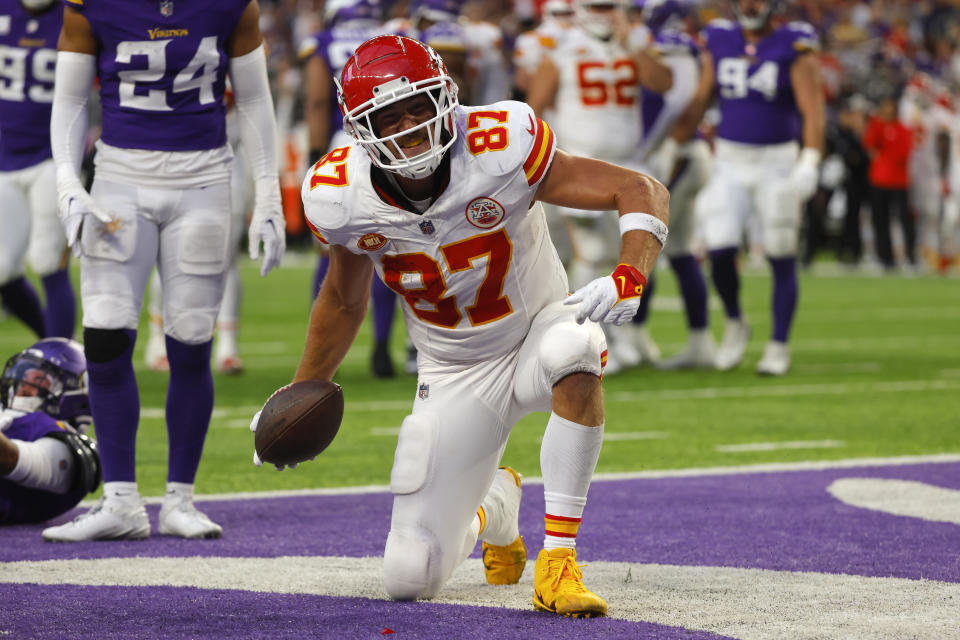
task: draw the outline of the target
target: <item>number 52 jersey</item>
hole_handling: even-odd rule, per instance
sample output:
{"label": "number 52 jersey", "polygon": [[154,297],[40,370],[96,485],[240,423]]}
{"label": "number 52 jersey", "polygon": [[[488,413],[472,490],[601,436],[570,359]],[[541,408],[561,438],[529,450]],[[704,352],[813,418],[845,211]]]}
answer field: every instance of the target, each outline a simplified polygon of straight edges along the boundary
{"label": "number 52 jersey", "polygon": [[368,254],[383,281],[401,296],[409,336],[423,357],[439,362],[479,363],[508,353],[524,339],[534,317],[545,305],[563,298],[568,292],[566,276],[548,233],[542,206],[532,203],[537,188],[551,164],[556,147],[553,131],[524,103],[505,101],[481,107],[457,107],[454,114],[459,136],[436,173],[450,178],[436,200],[421,214],[396,194],[383,172],[373,166],[364,149],[356,144],[332,150],[308,171],[301,190],[306,216],[313,233],[324,243],[341,245],[356,255]]}

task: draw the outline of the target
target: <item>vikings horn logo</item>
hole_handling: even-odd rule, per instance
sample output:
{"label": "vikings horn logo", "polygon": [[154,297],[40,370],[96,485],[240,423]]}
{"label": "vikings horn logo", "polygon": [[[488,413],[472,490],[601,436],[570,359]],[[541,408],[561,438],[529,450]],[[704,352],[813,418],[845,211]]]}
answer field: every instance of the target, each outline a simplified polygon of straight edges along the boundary
{"label": "vikings horn logo", "polygon": [[494,227],[503,219],[505,212],[503,206],[491,198],[483,197],[478,197],[471,201],[466,208],[465,214],[468,221],[474,226],[483,229],[488,229]]}

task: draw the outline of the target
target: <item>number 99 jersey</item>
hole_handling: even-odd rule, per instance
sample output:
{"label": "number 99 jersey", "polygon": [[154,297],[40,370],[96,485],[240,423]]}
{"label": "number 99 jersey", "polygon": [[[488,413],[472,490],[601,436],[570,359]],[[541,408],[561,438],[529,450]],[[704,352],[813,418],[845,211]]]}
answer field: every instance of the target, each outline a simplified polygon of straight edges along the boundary
{"label": "number 99 jersey", "polygon": [[480,363],[507,353],[525,339],[533,318],[545,305],[564,298],[568,292],[566,275],[549,237],[542,206],[532,204],[537,187],[551,164],[556,147],[553,131],[524,103],[505,101],[478,107],[456,107],[454,113],[458,136],[436,173],[450,178],[433,204],[420,215],[391,185],[383,171],[372,166],[369,157],[358,144],[334,149],[309,170],[301,188],[306,218],[315,235],[324,243],[341,245],[356,255],[368,254],[383,281],[401,296],[408,334],[422,356],[435,362]]}
{"label": "number 99 jersey", "polygon": [[228,60],[225,44],[250,0],[157,0],[153,2],[131,2],[127,0],[66,0],[68,6],[84,14],[100,47],[97,56],[103,123],[102,141],[114,147],[166,151],[214,150],[226,144],[224,89]]}
{"label": "number 99 jersey", "polygon": [[790,68],[800,54],[820,49],[813,26],[803,22],[792,22],[780,27],[756,43],[748,43],[739,24],[728,20],[718,19],[711,22],[703,31],[704,40],[713,60],[721,117],[717,132],[719,138],[747,144],[771,145],[796,140],[800,135],[800,118],[790,78]]}

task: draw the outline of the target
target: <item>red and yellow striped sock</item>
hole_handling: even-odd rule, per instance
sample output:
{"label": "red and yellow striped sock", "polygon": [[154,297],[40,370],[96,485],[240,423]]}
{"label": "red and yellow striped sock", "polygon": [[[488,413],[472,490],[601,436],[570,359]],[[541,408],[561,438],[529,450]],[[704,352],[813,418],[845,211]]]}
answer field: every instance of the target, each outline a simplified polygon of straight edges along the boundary
{"label": "red and yellow striped sock", "polygon": [[549,513],[545,515],[545,535],[544,548],[548,550],[559,548],[575,548],[577,531],[581,522],[581,517],[570,517],[553,515]]}

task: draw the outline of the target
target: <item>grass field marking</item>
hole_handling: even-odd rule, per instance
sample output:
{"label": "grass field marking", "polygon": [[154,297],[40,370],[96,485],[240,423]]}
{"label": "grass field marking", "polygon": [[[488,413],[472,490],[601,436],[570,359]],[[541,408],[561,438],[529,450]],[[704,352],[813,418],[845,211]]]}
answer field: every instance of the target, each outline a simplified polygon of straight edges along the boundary
{"label": "grass field marking", "polygon": [[823,363],[805,363],[801,362],[793,365],[793,370],[798,372],[809,373],[849,373],[878,372],[883,370],[884,365],[878,362]]}
{"label": "grass field marking", "polygon": [[921,482],[881,478],[844,478],[833,481],[826,489],[835,499],[852,506],[902,516],[922,519],[929,521],[960,524],[960,491],[941,487]]}
{"label": "grass field marking", "polygon": [[855,393],[897,393],[944,390],[960,388],[960,380],[915,380],[845,383],[819,383],[765,386],[761,384],[753,386],[725,387],[715,387],[612,392],[605,395],[608,402],[644,402],[653,398],[677,400],[737,398],[742,397],[767,397],[809,395],[843,395]]}
{"label": "grass field marking", "polygon": [[793,441],[771,442],[760,442],[736,444],[715,445],[714,450],[719,452],[728,453],[753,452],[766,452],[787,449],[805,449],[828,448],[837,448],[845,446],[845,442],[837,440],[818,440],[814,441]]}
{"label": "grass field marking", "polygon": [[370,434],[376,436],[384,436],[395,437],[399,435],[400,430],[399,426],[382,426],[378,427],[372,427],[370,430]]}
{"label": "grass field marking", "polygon": [[281,341],[254,341],[250,342],[240,341],[237,350],[245,356],[251,354],[268,355],[286,353],[293,345],[287,342]]}
{"label": "grass field marking", "polygon": [[900,350],[907,349],[912,350],[918,347],[929,347],[941,350],[945,345],[956,344],[960,339],[960,334],[928,335],[911,335],[853,338],[801,338],[790,341],[791,349],[800,351],[819,350],[847,351],[867,349]]}
{"label": "grass field marking", "polygon": [[[764,640],[771,638],[956,638],[956,604],[960,599],[960,584],[923,580],[741,568],[684,566],[590,560],[583,577],[588,586],[607,600],[611,618],[704,630],[747,640]],[[221,557],[151,558],[145,557],[0,563],[0,581],[8,583],[191,587],[195,588],[387,599],[381,583],[382,558],[312,557],[285,556],[273,558],[225,558]],[[518,585],[492,587],[484,583],[481,559],[467,559],[433,602],[532,611],[530,599],[533,588],[532,559]],[[632,581],[623,580],[629,571]]]}
{"label": "grass field marking", "polygon": [[613,432],[605,431],[603,435],[604,441],[618,441],[641,440],[665,439],[671,436],[668,432],[658,431],[624,432]]}
{"label": "grass field marking", "polygon": [[942,369],[939,374],[943,377],[960,377],[960,369]]}

